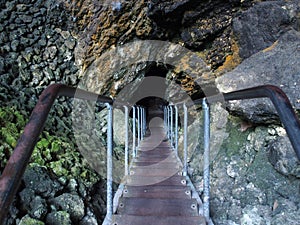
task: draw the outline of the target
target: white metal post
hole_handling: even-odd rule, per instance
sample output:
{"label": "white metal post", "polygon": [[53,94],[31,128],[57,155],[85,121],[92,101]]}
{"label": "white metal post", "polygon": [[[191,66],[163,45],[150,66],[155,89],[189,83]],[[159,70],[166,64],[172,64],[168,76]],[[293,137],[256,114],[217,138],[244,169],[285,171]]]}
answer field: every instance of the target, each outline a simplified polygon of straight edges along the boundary
{"label": "white metal post", "polygon": [[206,101],[206,98],[204,98],[202,103],[202,107],[204,112],[204,173],[203,177],[204,181],[204,189],[203,210],[203,214],[206,219],[207,222],[209,222],[209,218],[210,212],[209,207],[210,207],[209,203],[210,197],[210,161],[210,155],[210,117],[209,106]]}
{"label": "white metal post", "polygon": [[188,167],[187,166],[187,161],[188,145],[187,135],[188,131],[188,111],[186,106],[185,104],[183,105],[184,111],[184,166],[183,173],[185,177],[187,174]]}
{"label": "white metal post", "polygon": [[178,155],[178,107],[179,106],[175,105],[175,150],[177,157]]}
{"label": "white metal post", "polygon": [[133,158],[137,157],[136,156],[136,110],[135,106],[132,106],[133,112],[133,124],[132,128],[133,132],[133,137],[132,154]]}
{"label": "white metal post", "polygon": [[128,150],[129,140],[128,121],[129,117],[129,113],[128,106],[124,106],[125,112],[125,119],[124,117],[125,121],[125,176],[128,175],[129,175],[129,154]]}
{"label": "white metal post", "polygon": [[111,219],[113,212],[113,187],[112,189],[113,183],[113,161],[112,157],[113,151],[113,106],[107,103],[106,104],[108,110],[107,121],[107,216],[109,221],[111,221]]}
{"label": "white metal post", "polygon": [[138,129],[137,127],[138,131],[138,148],[140,145],[141,134],[140,131],[140,116],[141,118],[140,113],[140,108],[141,107],[137,106],[137,113],[138,119],[137,117]]}
{"label": "white metal post", "polygon": [[171,119],[170,128],[170,132],[171,136],[170,137],[171,145],[173,148],[173,142],[174,144],[173,139],[174,135],[173,134],[173,122],[174,124],[173,117],[173,105],[170,105],[170,121]]}

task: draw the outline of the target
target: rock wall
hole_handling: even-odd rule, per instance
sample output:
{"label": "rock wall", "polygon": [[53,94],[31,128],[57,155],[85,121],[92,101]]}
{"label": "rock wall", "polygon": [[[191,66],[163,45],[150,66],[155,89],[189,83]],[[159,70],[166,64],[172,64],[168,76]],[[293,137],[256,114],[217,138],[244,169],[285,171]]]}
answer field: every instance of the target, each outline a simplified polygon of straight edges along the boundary
{"label": "rock wall", "polygon": [[[139,1],[49,0],[0,0],[0,107],[13,106],[24,115],[28,116],[42,90],[51,83],[58,82],[76,86],[92,64],[109,50],[113,50],[137,40],[159,40],[178,44],[192,52],[176,69],[160,62],[143,62],[131,65],[106,77],[106,71],[102,70],[100,94],[115,96],[128,84],[139,80],[155,67],[160,67],[167,71],[167,80],[175,80],[191,97],[196,98],[203,95],[203,91],[196,83],[202,81],[215,91],[214,80],[217,76],[216,86],[221,91],[243,88],[251,85],[270,83],[280,86],[286,91],[296,109],[299,109],[299,28],[300,8],[298,0],[282,1],[228,0],[224,1],[198,0]],[[253,101],[249,103],[229,103],[226,110],[217,108],[213,128],[216,135],[214,140],[222,141],[212,163],[212,218],[216,224],[283,224],[296,224],[299,220],[299,164],[276,115],[269,104]],[[11,209],[8,224],[101,224],[105,211],[105,181],[101,179],[89,185],[84,184],[80,180],[56,176],[51,169],[34,165],[26,171],[20,190]],[[50,134],[56,133],[74,142],[71,120],[72,101],[61,99],[56,103],[45,128]],[[201,193],[202,171],[195,167],[199,158],[196,151],[190,157],[190,163],[193,167],[190,172]],[[116,143],[119,150],[116,154],[116,158],[122,158],[122,143]],[[104,130],[98,133],[101,143],[105,144]],[[105,125],[104,118],[105,112],[101,112],[101,127]],[[196,73],[195,77],[182,70]],[[197,151],[201,152],[201,146],[196,146]],[[195,129],[193,123],[189,129]],[[71,205],[79,206],[71,209]]]}

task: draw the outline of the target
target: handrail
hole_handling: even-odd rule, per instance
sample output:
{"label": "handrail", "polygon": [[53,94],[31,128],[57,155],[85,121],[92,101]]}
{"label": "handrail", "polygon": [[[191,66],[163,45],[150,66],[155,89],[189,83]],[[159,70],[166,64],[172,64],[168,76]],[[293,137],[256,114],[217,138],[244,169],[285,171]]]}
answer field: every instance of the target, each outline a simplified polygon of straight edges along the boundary
{"label": "handrail", "polygon": [[[8,161],[0,178],[0,224],[3,222],[13,198],[16,193],[22,177],[38,138],[43,129],[45,123],[50,110],[56,98],[61,96],[71,97],[105,103],[111,113],[107,116],[111,124],[112,116],[112,104],[121,105],[122,103],[114,102],[111,98],[99,95],[76,88],[67,86],[62,84],[52,84],[43,91],[36,106],[35,107],[21,137],[18,141],[17,145]],[[298,158],[300,161],[300,122],[289,100],[284,92],[278,87],[270,85],[264,85],[256,87],[227,93],[223,93],[205,98],[208,104],[210,103],[244,99],[269,97],[271,99],[286,130]],[[146,128],[146,116],[145,109],[139,106],[133,106],[133,146],[132,153],[134,158],[136,155],[137,148],[144,136]],[[168,136],[170,139],[174,136],[178,139],[177,134],[174,135],[174,121],[173,108],[165,107],[164,114],[165,125],[167,126]],[[108,186],[109,191],[108,196],[110,204],[109,206],[110,210],[108,216],[111,216],[113,203],[111,203],[112,193],[111,187]],[[181,103],[172,104],[175,108],[175,126],[178,133],[178,112],[175,106]],[[187,106],[191,106],[187,103],[183,103],[185,114],[185,126],[187,126]],[[108,134],[110,141],[108,148],[112,146],[112,130]],[[193,104],[202,104],[204,99],[196,99]],[[138,135],[138,142],[136,147],[135,136],[136,132]],[[138,123],[137,132],[135,122],[136,118]],[[187,135],[187,129],[185,129],[184,135]],[[123,106],[130,106],[130,103]],[[112,168],[112,163],[108,166]],[[126,139],[129,139],[127,134]],[[128,115],[125,117],[128,119]]]}
{"label": "handrail", "polygon": [[[187,135],[188,131],[187,126],[187,106],[192,106],[192,104],[202,104],[202,109],[204,113],[203,125],[204,129],[204,147],[203,180],[203,205],[201,210],[208,224],[212,224],[211,222],[209,209],[210,189],[209,158],[210,146],[210,112],[209,114],[210,104],[218,102],[247,99],[268,97],[272,101],[285,128],[298,158],[300,161],[300,122],[286,94],[278,87],[271,85],[265,85],[227,93],[222,93],[195,100],[193,103],[179,102],[170,104],[164,108],[164,117],[166,129],[168,133],[168,137],[172,144],[173,130],[173,115],[172,106],[176,107],[179,105],[183,105],[184,113],[184,119],[183,146],[184,156],[183,173],[186,177],[188,168],[186,159],[187,151]],[[176,125],[175,133],[178,128],[177,125],[178,121],[177,119],[178,115],[176,114],[175,118],[176,122],[175,127]]]}
{"label": "handrail", "polygon": [[223,95],[218,95],[212,96],[207,98],[209,103],[225,100],[225,101],[238,100],[258,98],[263,98],[267,97],[271,100],[286,131],[291,143],[298,158],[300,161],[300,121],[295,112],[287,96],[279,87],[272,85],[264,85],[251,88],[235,91],[228,93],[223,93]]}
{"label": "handrail", "polygon": [[[209,104],[220,102],[235,100],[251,99],[258,98],[269,98],[272,102],[285,129],[298,159],[300,160],[300,121],[295,112],[287,96],[279,87],[272,85],[263,85],[259,86],[235,91],[226,93],[220,93],[216,95],[211,96],[207,96],[207,100]],[[192,103],[193,104],[202,105],[203,99],[205,98],[201,98],[195,100],[189,104],[183,102],[175,103],[176,105],[181,104],[185,104],[190,107]]]}
{"label": "handrail", "polygon": [[38,102],[33,110],[28,123],[25,127],[23,133],[19,139],[17,144],[4,169],[0,178],[0,225],[4,221],[10,205],[15,195],[20,184],[20,182],[35,146],[42,131],[50,110],[56,98],[62,96],[82,99],[87,100],[92,100],[104,103],[112,104],[113,100],[109,97],[103,96],[76,88],[67,86],[63,84],[52,84],[45,89],[40,96]]}

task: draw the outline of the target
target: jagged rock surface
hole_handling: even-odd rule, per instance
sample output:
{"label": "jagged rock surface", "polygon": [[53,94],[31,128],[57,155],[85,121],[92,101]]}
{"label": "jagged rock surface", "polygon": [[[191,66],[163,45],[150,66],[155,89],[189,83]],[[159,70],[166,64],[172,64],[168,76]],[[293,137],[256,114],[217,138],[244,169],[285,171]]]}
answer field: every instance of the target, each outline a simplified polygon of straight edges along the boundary
{"label": "jagged rock surface", "polygon": [[[300,33],[294,30],[291,30],[283,35],[270,47],[256,54],[245,60],[234,70],[216,79],[216,84],[220,91],[225,92],[262,85],[269,84],[278,86],[283,89],[289,98],[292,104],[296,109],[300,110],[300,105],[299,101],[300,97],[299,89],[300,81],[300,77],[299,73],[300,69],[299,63],[300,57],[299,47],[300,39]],[[273,123],[279,120],[275,110],[270,100],[254,99],[256,100],[238,101],[228,103],[229,109],[249,120],[254,123]]]}

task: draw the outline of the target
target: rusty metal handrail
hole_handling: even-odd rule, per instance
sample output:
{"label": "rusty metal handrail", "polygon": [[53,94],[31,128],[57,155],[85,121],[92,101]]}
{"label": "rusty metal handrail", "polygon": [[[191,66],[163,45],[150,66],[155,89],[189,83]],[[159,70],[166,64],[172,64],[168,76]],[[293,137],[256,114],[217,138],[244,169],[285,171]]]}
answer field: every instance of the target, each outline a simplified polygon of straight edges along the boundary
{"label": "rusty metal handrail", "polygon": [[109,97],[103,96],[76,88],[67,86],[63,84],[52,84],[45,89],[40,96],[38,102],[33,110],[28,123],[25,127],[23,133],[19,139],[17,144],[4,169],[0,178],[0,224],[2,224],[7,214],[10,204],[11,204],[19,186],[21,180],[34,148],[43,129],[50,110],[56,98],[62,96],[94,101],[112,104],[113,100]]}
{"label": "rusty metal handrail", "polygon": [[295,112],[287,96],[279,87],[272,85],[263,85],[251,88],[235,91],[229,93],[225,93],[218,95],[207,97],[208,103],[212,103],[220,101],[224,101],[238,100],[260,98],[269,98],[272,102],[285,129],[295,152],[300,161],[300,121]]}

